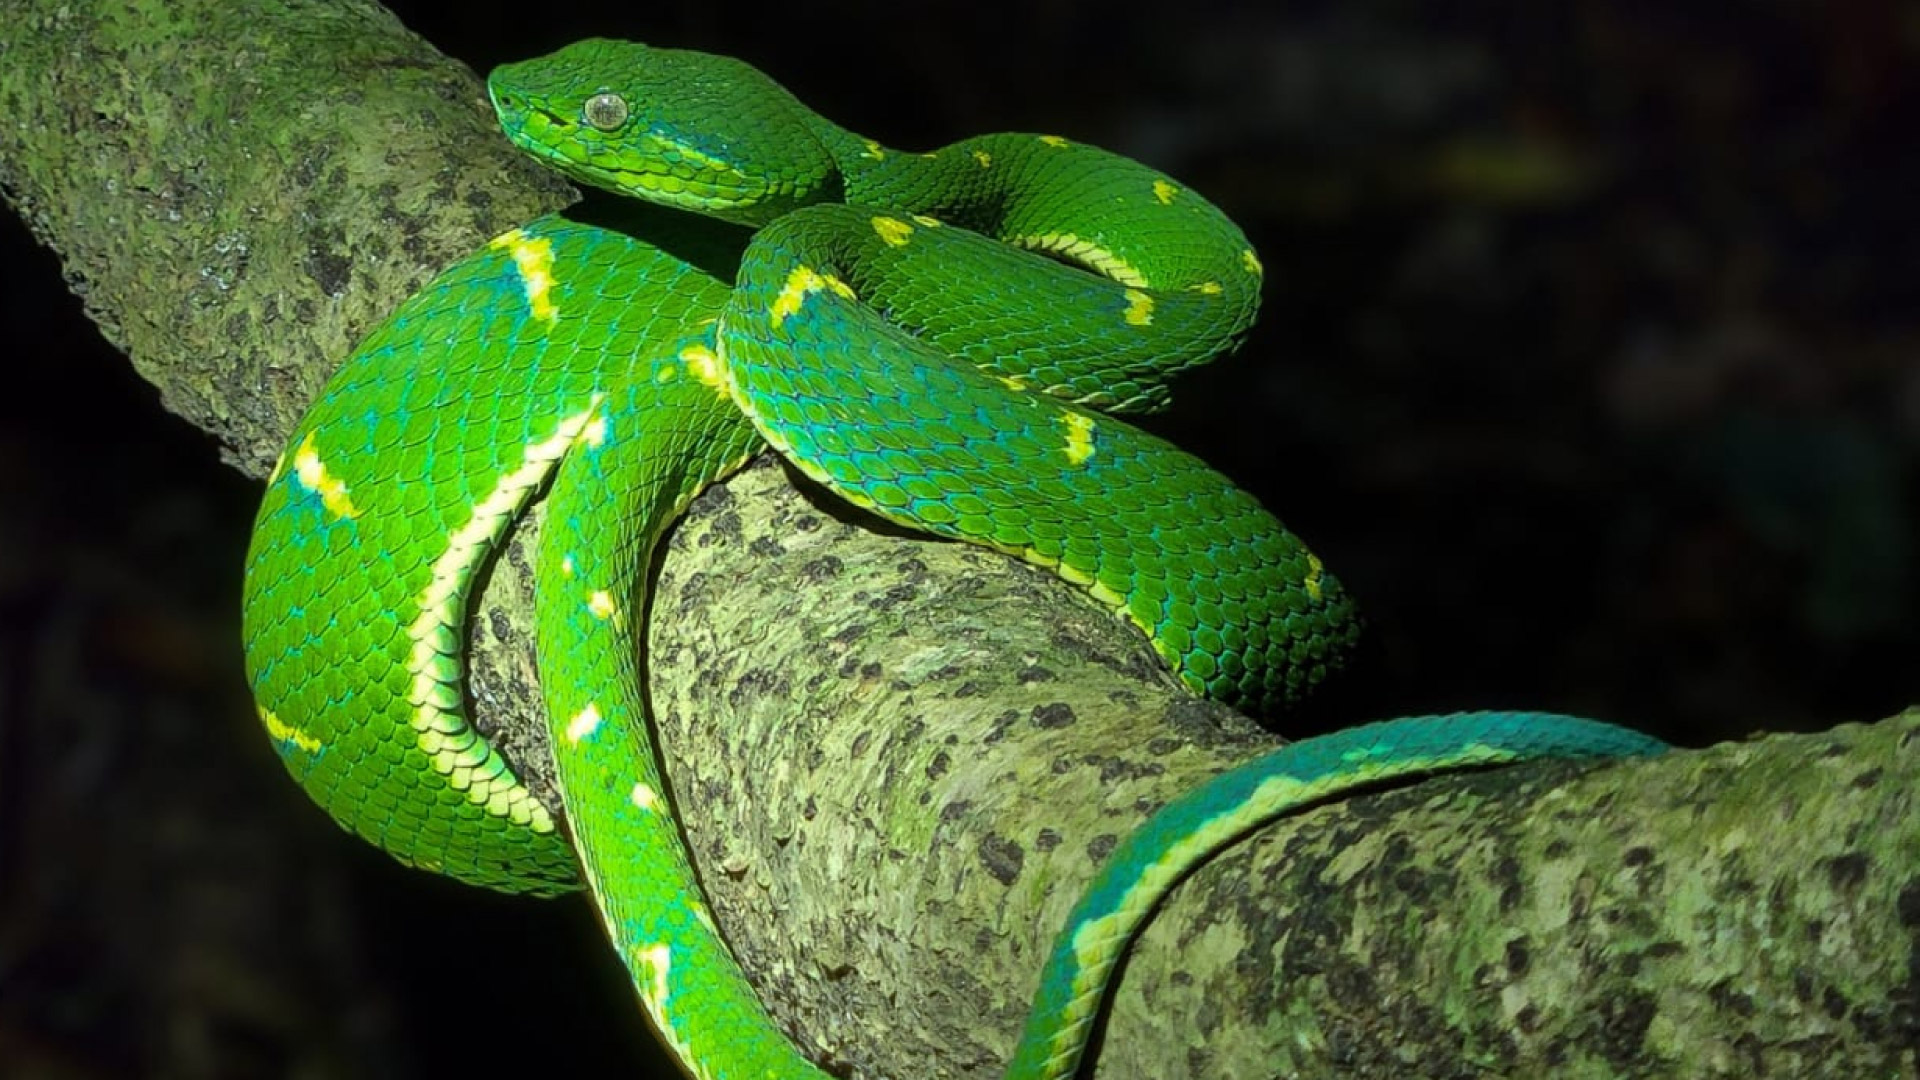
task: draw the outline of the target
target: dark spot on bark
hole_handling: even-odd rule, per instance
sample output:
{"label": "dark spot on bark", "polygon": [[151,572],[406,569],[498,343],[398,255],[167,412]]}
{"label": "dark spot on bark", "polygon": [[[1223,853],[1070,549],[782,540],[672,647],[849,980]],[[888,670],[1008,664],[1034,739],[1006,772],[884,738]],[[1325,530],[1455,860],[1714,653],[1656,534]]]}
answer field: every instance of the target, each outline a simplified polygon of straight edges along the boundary
{"label": "dark spot on bark", "polygon": [[1062,755],[1055,757],[1050,764],[1050,771],[1055,775],[1064,775],[1074,769],[1074,761],[1070,756]]}
{"label": "dark spot on bark", "polygon": [[1041,852],[1049,852],[1058,846],[1061,840],[1061,834],[1055,829],[1048,827],[1042,827],[1035,839],[1033,845],[1035,850]]}
{"label": "dark spot on bark", "polygon": [[977,696],[983,691],[979,683],[969,680],[962,683],[952,691],[952,696],[957,699],[962,699]]}
{"label": "dark spot on bark", "polygon": [[803,820],[810,821],[814,820],[817,816],[818,812],[818,806],[816,797],[810,795],[804,804],[802,814]]}
{"label": "dark spot on bark", "polygon": [[708,528],[696,538],[695,546],[703,549],[719,544],[735,544],[744,536],[742,521],[737,511],[726,509],[712,516],[708,524]]}
{"label": "dark spot on bark", "polygon": [[1530,968],[1530,952],[1526,937],[1521,937],[1509,941],[1505,948],[1505,961],[1507,970],[1510,976],[1517,979],[1523,977]]}
{"label": "dark spot on bark", "polygon": [[1523,1006],[1515,1016],[1515,1024],[1523,1032],[1530,1033],[1537,1029],[1539,1022],[1539,1009],[1534,1005],[1530,1003]]}
{"label": "dark spot on bark", "polygon": [[1848,1005],[1844,997],[1836,987],[1828,986],[1822,996],[1822,1008],[1832,1020],[1840,1020],[1847,1014]]}
{"label": "dark spot on bark", "polygon": [[1109,784],[1125,779],[1136,779],[1164,774],[1165,768],[1161,763],[1153,762],[1140,763],[1123,758],[1110,756],[1098,759],[1101,782]]}
{"label": "dark spot on bark", "polygon": [[1653,861],[1653,853],[1650,848],[1643,846],[1634,846],[1623,853],[1623,864],[1630,867],[1637,867],[1647,865]]}
{"label": "dark spot on bark", "polygon": [[996,717],[993,725],[982,741],[990,744],[999,742],[1005,738],[1007,734],[1020,719],[1019,713],[1014,710],[1006,710]]}
{"label": "dark spot on bark", "polygon": [[982,838],[979,850],[979,856],[983,868],[1004,886],[1011,886],[1019,875],[1024,862],[1024,849],[1010,839],[992,833]]}
{"label": "dark spot on bark", "polygon": [[730,705],[737,709],[750,700],[771,697],[786,697],[791,686],[785,674],[770,668],[756,668],[745,673],[738,678],[726,697]]}
{"label": "dark spot on bark", "polygon": [[904,559],[896,564],[896,569],[901,575],[917,581],[926,579],[928,575],[928,569],[925,563],[915,555]]}
{"label": "dark spot on bark", "polygon": [[879,662],[869,662],[861,666],[860,673],[863,678],[877,680],[883,675],[884,669]]}
{"label": "dark spot on bark", "polygon": [[1170,738],[1161,737],[1149,740],[1145,748],[1148,753],[1154,756],[1164,756],[1176,752],[1182,745],[1181,741]]}
{"label": "dark spot on bark", "polygon": [[1103,834],[1095,837],[1087,843],[1086,848],[1087,854],[1096,864],[1104,862],[1119,842],[1118,837],[1113,834]]}
{"label": "dark spot on bark", "polygon": [[781,557],[785,552],[784,546],[775,537],[764,535],[755,539],[749,546],[750,553],[764,559],[775,559]]}
{"label": "dark spot on bark", "polygon": [[689,514],[703,515],[716,511],[734,504],[734,497],[731,491],[723,485],[716,484],[708,487],[694,499],[689,508]]}
{"label": "dark spot on bark", "polygon": [[495,639],[505,641],[511,633],[511,624],[506,614],[499,610],[492,610],[488,616],[488,625]]}
{"label": "dark spot on bark", "polygon": [[1601,1051],[1625,1075],[1633,1075],[1641,1071],[1638,1067],[1644,1059],[1644,1043],[1647,1030],[1658,1009],[1651,994],[1641,991],[1629,991],[1603,998],[1598,1005],[1602,1020],[1603,1037]]}
{"label": "dark spot on bark", "polygon": [[1708,990],[1708,997],[1718,1008],[1746,1017],[1754,1016],[1754,1004],[1750,995],[1733,987],[1724,979],[1713,984]]}
{"label": "dark spot on bark", "polygon": [[871,741],[872,731],[862,731],[855,738],[851,744],[850,751],[851,756],[856,759],[863,757]]}
{"label": "dark spot on bark", "polygon": [[1521,878],[1518,860],[1510,856],[1501,856],[1492,869],[1492,876],[1499,884],[1498,907],[1504,913],[1509,913],[1517,909],[1525,894]]}
{"label": "dark spot on bark", "polygon": [[938,751],[929,762],[926,768],[926,774],[929,779],[937,779],[949,772],[950,764],[950,756],[944,751]]}
{"label": "dark spot on bark", "polygon": [[1064,703],[1057,702],[1035,707],[1032,712],[1032,721],[1035,726],[1044,729],[1055,729],[1067,727],[1075,722],[1076,717],[1071,707]]}
{"label": "dark spot on bark", "polygon": [[326,295],[337,298],[345,293],[351,278],[352,262],[346,256],[329,249],[318,248],[310,250],[306,263],[308,273]]}
{"label": "dark spot on bark", "polygon": [[803,514],[795,517],[791,523],[791,527],[797,532],[810,532],[819,528],[822,522],[818,516],[809,514]]}
{"label": "dark spot on bark", "polygon": [[1920,932],[1920,882],[1910,883],[1903,888],[1898,898],[1896,908],[1901,925],[1914,932]]}
{"label": "dark spot on bark", "polygon": [[679,609],[683,614],[693,612],[704,600],[708,578],[704,572],[693,572],[681,583]]}
{"label": "dark spot on bark", "polygon": [[840,645],[848,645],[867,634],[868,628],[865,624],[855,624],[838,631],[830,640],[834,643]]}
{"label": "dark spot on bark", "polygon": [[1169,980],[1173,985],[1180,986],[1191,986],[1195,981],[1191,973],[1184,970],[1177,970],[1169,974]]}
{"label": "dark spot on bark", "polygon": [[1876,767],[1867,769],[1853,778],[1850,785],[1857,789],[1869,789],[1877,785],[1883,774],[1883,769]]}
{"label": "dark spot on bark", "polygon": [[1827,860],[1826,870],[1830,885],[1838,892],[1845,894],[1853,894],[1865,879],[1869,868],[1868,860],[1859,852],[1835,857]]}
{"label": "dark spot on bark", "polygon": [[1556,839],[1551,841],[1545,851],[1546,857],[1556,859],[1567,857],[1570,849],[1568,842],[1562,839]]}
{"label": "dark spot on bark", "polygon": [[843,561],[832,555],[824,555],[806,562],[801,570],[801,576],[807,582],[817,584],[830,580],[840,575],[844,569]]}
{"label": "dark spot on bark", "polygon": [[943,807],[940,813],[940,818],[943,823],[950,823],[959,820],[969,813],[973,804],[971,800],[960,799],[952,802]]}
{"label": "dark spot on bark", "polygon": [[1022,668],[1017,675],[1017,682],[1021,685],[1055,681],[1057,677],[1055,673],[1045,667],[1035,665]]}

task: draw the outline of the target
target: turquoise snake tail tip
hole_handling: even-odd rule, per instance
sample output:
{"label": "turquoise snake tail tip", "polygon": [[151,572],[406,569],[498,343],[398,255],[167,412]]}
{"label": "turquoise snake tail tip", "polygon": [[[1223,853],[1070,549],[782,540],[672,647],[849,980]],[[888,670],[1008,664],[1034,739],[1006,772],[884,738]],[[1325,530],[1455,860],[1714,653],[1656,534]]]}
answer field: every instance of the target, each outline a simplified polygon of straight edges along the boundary
{"label": "turquoise snake tail tip", "polygon": [[[824,489],[899,526],[992,549],[1051,570],[1138,629],[1194,692],[1270,712],[1298,702],[1339,665],[1359,634],[1352,596],[1300,538],[1205,463],[1115,415],[1165,407],[1177,373],[1232,351],[1258,311],[1266,271],[1242,230],[1196,191],[1147,165],[1060,136],[1004,132],[907,153],[836,126],[740,60],[597,39],[494,71],[487,88],[508,139],[564,175],[647,204],[624,223],[555,214],[506,232],[429,283],[363,341],[302,420],[260,506],[246,576],[247,663],[263,726],[291,773],[339,822],[409,863],[503,890],[552,894],[585,883],[652,1025],[686,1070],[700,1077],[824,1078],[761,1005],[706,909],[653,742],[638,655],[653,547],[696,494],[769,445]],[[1311,802],[1405,775],[1543,756],[1633,757],[1658,745],[1620,729],[1548,714],[1487,713],[1394,720],[1295,744],[1221,776],[1167,805],[1115,850],[1061,934],[1008,1078],[1054,1080],[1072,1074],[1110,974],[1140,921],[1178,876],[1248,829]],[[547,498],[536,554],[536,654],[565,831],[468,719],[465,660],[471,591],[530,502]]]}

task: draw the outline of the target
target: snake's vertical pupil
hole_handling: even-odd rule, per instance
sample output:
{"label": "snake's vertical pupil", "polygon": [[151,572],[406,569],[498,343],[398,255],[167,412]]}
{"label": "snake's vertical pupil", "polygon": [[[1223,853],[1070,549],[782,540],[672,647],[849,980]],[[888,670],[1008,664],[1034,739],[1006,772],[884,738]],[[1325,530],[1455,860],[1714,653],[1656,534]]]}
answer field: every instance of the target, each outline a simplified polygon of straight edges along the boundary
{"label": "snake's vertical pupil", "polygon": [[624,98],[613,92],[600,92],[588,98],[583,105],[583,117],[586,123],[600,131],[616,131],[626,120],[629,114],[629,107]]}

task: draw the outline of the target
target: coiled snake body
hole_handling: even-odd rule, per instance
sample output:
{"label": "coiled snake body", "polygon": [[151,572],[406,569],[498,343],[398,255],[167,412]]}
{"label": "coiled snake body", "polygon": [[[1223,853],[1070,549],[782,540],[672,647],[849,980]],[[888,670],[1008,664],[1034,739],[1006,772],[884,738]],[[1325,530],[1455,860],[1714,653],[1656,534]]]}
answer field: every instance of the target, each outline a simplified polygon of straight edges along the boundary
{"label": "coiled snake body", "polygon": [[[1111,417],[1164,405],[1170,376],[1236,345],[1257,309],[1262,266],[1238,228],[1193,191],[1131,160],[1052,136],[990,134],[925,154],[903,154],[831,125],[752,67],[721,57],[594,40],[492,74],[492,99],[513,142],[571,177],[653,202],[623,229],[552,215],[500,236],[409,299],[357,349],[301,423],[268,485],[248,561],[246,655],[263,723],[292,774],[341,823],[406,862],[494,888],[549,894],[587,883],[654,1025],[694,1076],[821,1076],[762,1011],[702,906],[649,740],[632,640],[653,545],[694,495],[769,444],[810,477],[857,505],[916,530],[988,546],[1058,571],[1135,624],[1192,690],[1261,711],[1284,707],[1321,679],[1356,634],[1349,596],[1304,545],[1253,500],[1192,457]],[[1617,756],[1659,752],[1657,741],[1609,725],[1544,714],[1480,713],[1393,720],[1294,744],[1219,777],[1169,805],[1113,852],[1061,933],[1008,1077],[1064,1077],[1076,1069],[1112,967],[1147,911],[1181,874],[1239,834],[1300,804],[1391,776],[1541,756]],[[465,716],[463,650],[470,583],[530,498],[544,487],[548,505],[537,553],[537,645],[544,702],[571,841]]]}

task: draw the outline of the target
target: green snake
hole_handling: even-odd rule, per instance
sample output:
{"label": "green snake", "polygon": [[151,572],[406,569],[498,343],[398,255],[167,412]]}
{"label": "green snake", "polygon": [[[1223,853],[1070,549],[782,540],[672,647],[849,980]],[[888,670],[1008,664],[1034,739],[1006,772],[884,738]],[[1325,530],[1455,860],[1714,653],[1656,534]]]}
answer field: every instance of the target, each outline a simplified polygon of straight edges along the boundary
{"label": "green snake", "polygon": [[[408,863],[493,888],[548,895],[587,885],[654,1027],[692,1076],[823,1077],[762,1009],[704,908],[649,736],[634,640],[654,545],[694,496],[768,445],[840,498],[913,530],[990,547],[1055,571],[1133,623],[1192,691],[1261,712],[1284,709],[1338,663],[1357,632],[1351,599],[1311,552],[1255,501],[1190,456],[1112,416],[1164,406],[1170,377],[1236,346],[1259,306],[1262,266],[1240,229],[1194,191],[1135,161],[1051,135],[995,134],[906,154],[832,125],[751,66],[722,57],[596,39],[493,72],[488,88],[513,143],[574,179],[645,200],[609,214],[549,215],[499,237],[412,296],[360,345],[299,424],[269,483],[252,541],[245,587],[247,660],[262,722],[291,774],[344,826]],[[1061,931],[1006,1076],[1027,1080],[1074,1074],[1115,965],[1137,927],[1179,876],[1246,831],[1302,805],[1391,777],[1544,756],[1611,757],[1659,753],[1661,743],[1623,728],[1543,713],[1475,713],[1391,720],[1293,744],[1219,776],[1163,808],[1111,854]],[[470,586],[533,496],[546,492],[536,560],[536,649],[565,829],[469,722],[464,684]]]}

